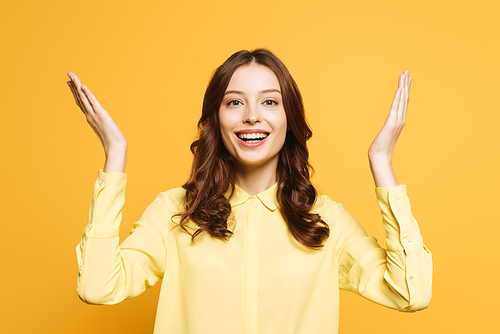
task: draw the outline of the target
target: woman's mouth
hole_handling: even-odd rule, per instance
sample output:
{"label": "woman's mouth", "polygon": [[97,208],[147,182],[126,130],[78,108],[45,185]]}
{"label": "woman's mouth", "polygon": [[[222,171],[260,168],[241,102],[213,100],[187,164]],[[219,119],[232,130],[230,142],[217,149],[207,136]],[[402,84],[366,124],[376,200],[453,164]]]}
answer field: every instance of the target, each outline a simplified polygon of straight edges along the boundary
{"label": "woman's mouth", "polygon": [[236,136],[241,140],[249,144],[256,143],[260,142],[265,139],[269,136],[269,133],[265,133],[263,132],[261,133],[236,133]]}

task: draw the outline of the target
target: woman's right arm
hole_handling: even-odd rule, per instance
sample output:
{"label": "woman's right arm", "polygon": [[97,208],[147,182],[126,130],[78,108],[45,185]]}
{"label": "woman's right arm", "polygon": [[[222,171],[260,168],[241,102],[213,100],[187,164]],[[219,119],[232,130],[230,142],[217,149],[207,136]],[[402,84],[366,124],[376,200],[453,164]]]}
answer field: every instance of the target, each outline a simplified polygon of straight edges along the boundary
{"label": "woman's right arm", "polygon": [[168,226],[172,210],[170,202],[165,193],[160,193],[146,209],[138,221],[134,222],[134,228],[129,236],[120,244],[119,231],[122,218],[122,210],[125,200],[125,191],[127,180],[127,174],[118,172],[105,173],[100,168],[93,189],[93,195],[88,214],[88,221],[76,250],[78,265],[77,293],[84,302],[91,304],[115,304],[138,295],[156,284],[164,274],[166,263]]}
{"label": "woman's right arm", "polygon": [[87,224],[84,229],[80,242],[76,248],[78,268],[77,293],[84,302],[91,304],[115,304],[125,299],[136,296],[155,284],[163,275],[165,268],[168,222],[171,210],[162,192],[147,208],[139,220],[134,223],[134,229],[120,246],[119,241],[119,229],[122,218],[122,208],[124,204],[127,175],[124,171],[127,157],[127,142],[119,128],[87,87],[82,85],[77,76],[70,72],[68,84],[73,94],[76,103],[85,115],[88,122],[102,143],[106,157],[105,169],[100,169],[94,185],[92,200],[89,210]]}

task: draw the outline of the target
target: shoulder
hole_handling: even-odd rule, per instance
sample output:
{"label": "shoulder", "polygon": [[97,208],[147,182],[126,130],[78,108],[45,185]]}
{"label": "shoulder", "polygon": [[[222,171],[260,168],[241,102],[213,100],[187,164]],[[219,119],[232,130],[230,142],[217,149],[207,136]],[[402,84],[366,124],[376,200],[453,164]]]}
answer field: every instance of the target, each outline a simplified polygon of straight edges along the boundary
{"label": "shoulder", "polygon": [[176,187],[178,188],[172,188],[168,190],[162,192],[158,194],[158,197],[160,197],[165,201],[166,205],[172,209],[179,210],[184,210],[184,205],[185,201],[186,191],[185,189],[181,187]]}
{"label": "shoulder", "polygon": [[342,204],[333,200],[327,195],[318,195],[311,211],[318,214],[323,218],[327,218],[334,219],[339,215],[345,211],[345,210]]}

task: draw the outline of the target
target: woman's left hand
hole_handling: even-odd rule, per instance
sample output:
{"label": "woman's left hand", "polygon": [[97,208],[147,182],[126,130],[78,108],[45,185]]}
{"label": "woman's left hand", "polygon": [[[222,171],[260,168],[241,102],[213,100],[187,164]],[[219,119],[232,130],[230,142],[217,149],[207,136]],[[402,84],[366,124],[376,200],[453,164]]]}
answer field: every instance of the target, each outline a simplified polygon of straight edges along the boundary
{"label": "woman's left hand", "polygon": [[409,100],[409,92],[412,79],[409,75],[410,70],[406,70],[399,78],[398,90],[397,91],[388,116],[383,127],[377,135],[370,147],[368,153],[370,160],[378,160],[380,159],[392,162],[392,154],[398,138],[405,124],[407,107]]}

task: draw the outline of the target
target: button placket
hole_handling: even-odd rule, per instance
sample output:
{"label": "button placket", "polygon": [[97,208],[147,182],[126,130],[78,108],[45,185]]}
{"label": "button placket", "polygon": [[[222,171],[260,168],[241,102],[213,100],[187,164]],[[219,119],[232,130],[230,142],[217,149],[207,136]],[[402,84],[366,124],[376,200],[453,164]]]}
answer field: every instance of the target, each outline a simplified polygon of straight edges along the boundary
{"label": "button placket", "polygon": [[244,267],[243,271],[244,275],[243,306],[243,322],[244,326],[243,331],[245,333],[257,333],[256,322],[257,324],[257,312],[258,278],[257,274],[258,264],[258,254],[259,234],[258,230],[259,210],[255,200],[257,198],[250,196],[247,201],[245,230],[244,253]]}

